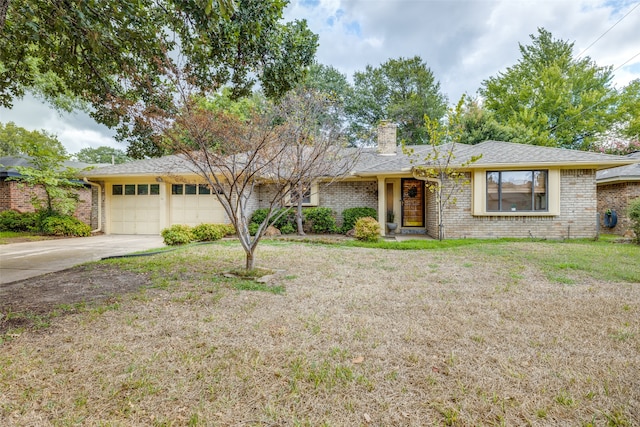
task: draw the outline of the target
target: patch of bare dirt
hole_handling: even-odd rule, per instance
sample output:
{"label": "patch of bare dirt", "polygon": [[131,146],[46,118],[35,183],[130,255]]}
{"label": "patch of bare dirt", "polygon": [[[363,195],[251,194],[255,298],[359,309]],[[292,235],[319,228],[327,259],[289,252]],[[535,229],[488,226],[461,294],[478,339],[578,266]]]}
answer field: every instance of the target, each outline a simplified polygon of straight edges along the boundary
{"label": "patch of bare dirt", "polygon": [[[69,307],[79,303],[88,303],[107,300],[129,292],[135,291],[150,283],[146,275],[123,271],[112,265],[103,265],[93,264],[79,266],[62,271],[14,282],[0,286],[0,313],[26,313],[30,315],[40,315],[48,313],[57,308],[63,306]],[[0,317],[0,333],[14,327],[24,327],[29,326],[30,320],[24,316],[7,316]]]}

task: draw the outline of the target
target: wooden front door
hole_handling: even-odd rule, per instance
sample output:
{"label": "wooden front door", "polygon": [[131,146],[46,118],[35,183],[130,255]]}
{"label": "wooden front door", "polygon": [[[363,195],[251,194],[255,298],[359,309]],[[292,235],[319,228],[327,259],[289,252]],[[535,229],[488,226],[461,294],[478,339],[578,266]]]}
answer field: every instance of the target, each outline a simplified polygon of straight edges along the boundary
{"label": "wooden front door", "polygon": [[425,217],[424,213],[425,207],[425,202],[424,193],[425,187],[423,181],[412,179],[402,179],[402,227],[424,227],[425,221]]}

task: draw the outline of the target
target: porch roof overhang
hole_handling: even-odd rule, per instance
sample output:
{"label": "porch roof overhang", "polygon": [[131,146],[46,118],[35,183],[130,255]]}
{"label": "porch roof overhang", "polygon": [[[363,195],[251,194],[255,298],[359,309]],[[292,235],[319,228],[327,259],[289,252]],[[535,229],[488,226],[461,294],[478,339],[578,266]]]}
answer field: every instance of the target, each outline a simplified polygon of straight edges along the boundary
{"label": "porch roof overhang", "polygon": [[393,178],[411,176],[413,168],[403,168],[399,170],[389,171],[356,171],[352,172],[351,176],[360,177],[386,177]]}

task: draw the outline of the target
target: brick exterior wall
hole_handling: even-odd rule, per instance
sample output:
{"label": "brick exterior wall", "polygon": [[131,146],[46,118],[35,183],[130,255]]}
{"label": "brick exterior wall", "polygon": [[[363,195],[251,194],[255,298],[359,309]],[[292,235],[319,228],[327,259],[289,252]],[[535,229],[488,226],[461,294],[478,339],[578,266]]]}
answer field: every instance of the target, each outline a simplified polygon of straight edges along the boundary
{"label": "brick exterior wall", "polygon": [[[31,187],[23,185],[16,181],[0,181],[0,211],[9,210],[15,210],[19,212],[34,212],[31,200],[34,195],[41,199],[47,199],[43,188],[39,186],[35,187]],[[74,216],[83,222],[92,225],[92,191],[88,188],[81,188],[74,190],[78,196],[78,202]]]}
{"label": "brick exterior wall", "polygon": [[[319,202],[319,206],[331,208],[335,212],[337,225],[340,227],[343,221],[342,214],[343,210],[355,207],[369,207],[377,210],[378,203],[377,184],[376,180],[369,181],[346,181],[336,182],[329,185],[320,184],[318,190]],[[268,207],[268,202],[273,196],[273,187],[268,185],[262,185],[259,190],[259,202],[257,208],[264,208]]]}
{"label": "brick exterior wall", "polygon": [[[630,219],[626,215],[626,209],[630,202],[636,198],[640,197],[640,182],[622,182],[624,183],[603,184],[598,186],[597,191],[597,210],[599,214],[601,231],[605,233],[611,233],[619,235],[624,235],[631,231]],[[611,229],[604,226],[604,214],[607,209],[615,210],[617,214],[617,225]]]}
{"label": "brick exterior wall", "polygon": [[381,154],[397,154],[397,126],[395,123],[383,122],[378,127],[378,145],[377,152]]}
{"label": "brick exterior wall", "polygon": [[[471,198],[472,190],[470,186],[465,186],[457,198],[457,204],[445,210],[445,238],[494,238],[507,237],[560,239],[561,238],[594,238],[596,234],[596,193],[595,170],[561,170],[561,210],[559,216],[538,216],[534,217],[520,216],[479,216],[475,217],[471,215]],[[430,236],[437,237],[437,230],[430,225],[427,232]],[[427,215],[436,215],[435,211],[428,211]]]}
{"label": "brick exterior wall", "polygon": [[342,213],[345,209],[357,207],[368,207],[377,210],[378,206],[378,193],[377,180],[371,181],[337,182],[327,186],[320,185],[319,190],[319,206],[331,208],[336,214],[337,225],[341,227],[343,222]]}

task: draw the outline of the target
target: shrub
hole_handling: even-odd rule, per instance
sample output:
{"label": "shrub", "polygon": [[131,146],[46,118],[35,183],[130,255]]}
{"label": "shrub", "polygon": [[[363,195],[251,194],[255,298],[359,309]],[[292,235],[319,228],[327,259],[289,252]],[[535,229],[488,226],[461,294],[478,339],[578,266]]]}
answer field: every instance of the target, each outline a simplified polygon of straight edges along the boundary
{"label": "shrub", "polygon": [[192,230],[192,228],[187,225],[181,225],[177,224],[168,228],[162,229],[161,234],[165,244],[170,246],[186,244],[190,243],[194,240],[194,236]]}
{"label": "shrub", "polygon": [[291,224],[288,223],[286,224],[280,228],[280,232],[283,234],[292,234],[296,232],[297,228],[295,227]]}
{"label": "shrub", "polygon": [[636,237],[636,243],[640,245],[640,197],[631,201],[627,209],[627,214],[631,222],[631,227],[635,233]]}
{"label": "shrub", "polygon": [[356,223],[359,218],[367,217],[376,218],[377,216],[377,212],[375,209],[367,207],[358,207],[346,209],[342,212],[343,220],[342,232],[345,233],[354,228]]}
{"label": "shrub", "polygon": [[315,233],[331,233],[336,231],[336,221],[332,209],[324,207],[316,207],[304,210],[304,217],[305,221],[311,222],[311,231]]}
{"label": "shrub", "polygon": [[195,241],[215,241],[220,239],[225,236],[226,229],[224,225],[220,224],[210,224],[204,223],[193,227],[192,231],[193,237]]}
{"label": "shrub", "polygon": [[252,222],[251,222],[248,227],[250,235],[253,236],[255,236],[258,231],[259,225],[258,223]]}
{"label": "shrub", "polygon": [[236,235],[236,231],[235,227],[231,224],[221,224],[221,227],[224,232],[224,236],[232,236]]}
{"label": "shrub", "polygon": [[38,231],[40,227],[41,215],[39,212],[31,212],[21,213],[14,210],[7,210],[0,213],[0,231],[14,231],[18,232],[27,231]]}
{"label": "shrub", "polygon": [[364,217],[358,219],[355,224],[354,231],[354,235],[358,240],[370,242],[375,242],[379,239],[380,233],[380,226],[378,222],[374,218],[370,217]]}
{"label": "shrub", "polygon": [[77,219],[71,216],[63,215],[52,215],[43,219],[41,225],[41,229],[44,234],[59,236],[70,236],[85,237],[91,235],[91,227]]}
{"label": "shrub", "polygon": [[[281,230],[288,224],[295,227],[295,214],[290,209],[286,208],[282,208],[273,212],[272,218],[277,216],[283,213],[276,221],[269,224]],[[251,218],[250,223],[254,223],[258,225],[262,223],[265,219],[269,210],[265,208],[261,208],[254,211]],[[284,214],[283,211],[287,211]]]}
{"label": "shrub", "polygon": [[256,209],[252,214],[250,222],[251,223],[261,224],[263,222],[267,215],[268,211],[268,209]]}

